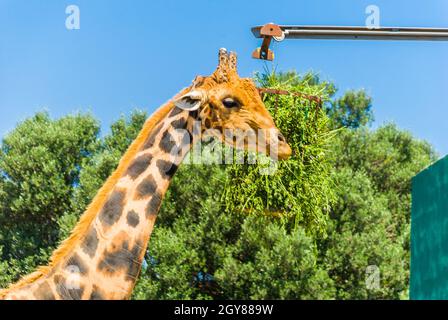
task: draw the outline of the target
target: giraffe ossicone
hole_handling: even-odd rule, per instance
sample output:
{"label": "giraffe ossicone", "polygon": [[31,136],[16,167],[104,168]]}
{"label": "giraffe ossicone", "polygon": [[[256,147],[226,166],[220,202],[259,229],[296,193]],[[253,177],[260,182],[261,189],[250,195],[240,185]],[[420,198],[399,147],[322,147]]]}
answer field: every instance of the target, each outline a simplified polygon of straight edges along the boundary
{"label": "giraffe ossicone", "polygon": [[[69,237],[53,252],[48,265],[41,268],[0,292],[0,299],[31,300],[70,299],[129,299],[137,280],[159,208],[172,178],[185,156],[194,144],[196,135],[210,129],[221,134],[219,138],[237,148],[251,149],[251,144],[245,136],[237,145],[238,136],[226,139],[226,132],[252,131],[265,132],[255,140],[255,147],[262,143],[267,144],[261,149],[270,156],[273,145],[270,141],[275,139],[276,157],[286,160],[291,154],[291,149],[275,125],[271,116],[265,107],[254,83],[251,79],[239,77],[237,73],[237,58],[235,53],[229,53],[224,49],[219,49],[219,65],[215,72],[207,77],[197,76],[190,87],[186,88],[160,108],[145,122],[141,131],[123,156],[117,168],[100,189]],[[193,128],[199,123],[199,131]]]}

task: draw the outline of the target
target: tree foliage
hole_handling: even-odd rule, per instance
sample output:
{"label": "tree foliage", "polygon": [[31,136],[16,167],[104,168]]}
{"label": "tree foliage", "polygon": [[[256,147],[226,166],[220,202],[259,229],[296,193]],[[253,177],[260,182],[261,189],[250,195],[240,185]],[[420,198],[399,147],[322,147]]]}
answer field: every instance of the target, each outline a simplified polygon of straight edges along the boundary
{"label": "tree foliage", "polygon": [[[338,298],[372,298],[391,299],[404,298],[408,295],[410,248],[410,179],[429,164],[436,160],[436,155],[428,143],[414,139],[410,133],[400,130],[394,124],[387,124],[373,131],[365,127],[355,130],[344,129],[339,135],[333,150],[335,162],[334,169],[338,195],[337,202],[332,208],[329,238],[323,242],[324,260],[333,279],[337,278]],[[372,265],[380,270],[381,284],[379,290],[368,290],[365,285],[366,277],[366,267]]]}
{"label": "tree foliage", "polygon": [[77,115],[64,117],[58,120],[51,120],[47,113],[39,113],[25,121],[3,139],[0,154],[0,235],[1,260],[14,262],[5,272],[15,279],[16,275],[28,272],[38,264],[45,262],[49,254],[58,242],[58,219],[66,213],[72,211],[72,199],[79,183],[79,175],[84,161],[90,157],[97,147],[99,127],[98,123],[91,115]]}
{"label": "tree foliage", "polygon": [[350,90],[341,97],[333,101],[327,106],[326,110],[332,122],[333,127],[337,128],[342,127],[352,129],[356,129],[363,126],[369,125],[374,121],[374,117],[372,107],[372,100],[364,90],[356,91]]}

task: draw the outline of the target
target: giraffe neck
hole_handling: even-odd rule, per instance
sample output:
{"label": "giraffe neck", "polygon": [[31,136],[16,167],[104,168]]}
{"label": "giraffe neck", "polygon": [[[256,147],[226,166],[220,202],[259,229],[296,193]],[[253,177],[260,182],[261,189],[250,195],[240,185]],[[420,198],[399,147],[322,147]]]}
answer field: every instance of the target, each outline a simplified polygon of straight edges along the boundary
{"label": "giraffe neck", "polygon": [[103,204],[85,229],[83,234],[61,258],[43,274],[32,281],[9,291],[4,298],[11,299],[128,299],[135,285],[161,203],[173,176],[192,144],[192,124],[196,116],[171,105],[162,119],[152,129],[124,169],[122,174],[111,188]]}

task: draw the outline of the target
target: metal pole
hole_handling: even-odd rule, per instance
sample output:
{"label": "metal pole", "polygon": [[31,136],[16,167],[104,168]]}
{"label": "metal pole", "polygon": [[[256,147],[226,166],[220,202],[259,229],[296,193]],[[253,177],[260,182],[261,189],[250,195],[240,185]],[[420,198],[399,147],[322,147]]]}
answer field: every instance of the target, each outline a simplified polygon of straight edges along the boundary
{"label": "metal pole", "polygon": [[[265,24],[267,25],[251,28],[255,37],[264,39],[264,43],[268,42],[267,40],[273,38],[274,40],[281,41],[284,39],[328,39],[365,40],[390,40],[435,41],[448,41],[448,28],[414,28],[392,27],[383,27],[375,29],[370,29],[366,27],[334,26],[281,26],[273,24]],[[273,54],[265,44],[264,48],[257,49],[253,54],[253,58],[272,60]]]}
{"label": "metal pole", "polygon": [[[350,39],[383,40],[412,40],[435,41],[448,41],[448,29],[438,28],[393,28],[393,27],[373,29],[369,29],[365,27],[310,26],[279,26],[283,32],[286,39]],[[260,31],[262,26],[252,28],[252,31],[257,38],[261,38]]]}

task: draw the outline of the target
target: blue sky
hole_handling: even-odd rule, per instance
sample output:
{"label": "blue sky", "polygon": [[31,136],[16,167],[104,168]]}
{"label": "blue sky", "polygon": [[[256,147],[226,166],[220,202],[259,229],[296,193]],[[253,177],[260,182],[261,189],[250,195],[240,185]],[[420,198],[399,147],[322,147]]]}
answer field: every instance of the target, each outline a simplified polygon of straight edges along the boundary
{"label": "blue sky", "polygon": [[[272,21],[282,24],[363,25],[366,19],[365,8],[372,3],[380,7],[382,26],[448,27],[448,0],[350,0],[336,1],[324,0],[228,1],[94,0],[0,0],[0,137],[4,135],[20,121],[40,110],[48,110],[54,118],[78,111],[90,111],[100,119],[105,129],[122,114],[127,114],[134,108],[144,109],[150,113],[184,87],[198,74],[209,75],[216,66],[217,51],[222,46],[239,53],[239,68],[241,76],[249,76],[255,71],[263,71],[266,62],[250,59],[251,51],[260,44],[250,33],[250,27]],[[446,101],[448,86],[448,42],[380,42],[358,41],[291,40],[275,45],[276,59],[274,63],[267,63],[269,67],[276,66],[278,70],[317,71],[325,79],[334,81],[341,91],[364,88],[374,97],[375,127],[389,120],[434,144],[441,155],[448,154],[448,107]],[[78,5],[81,12],[81,29],[69,31],[65,27],[66,7],[72,4]]]}

